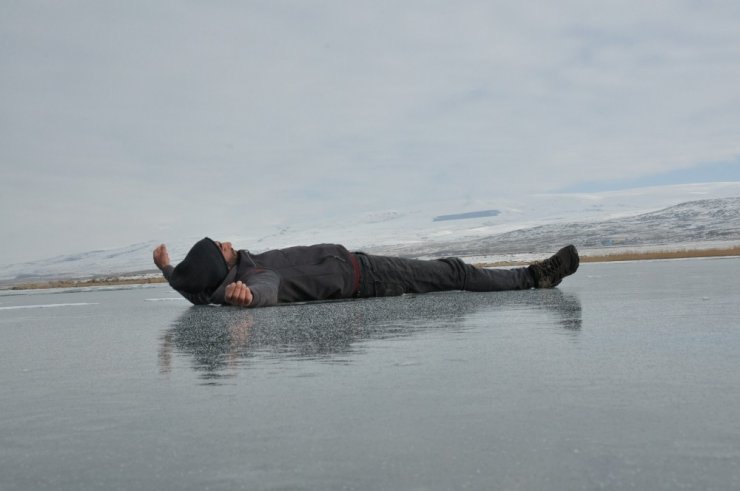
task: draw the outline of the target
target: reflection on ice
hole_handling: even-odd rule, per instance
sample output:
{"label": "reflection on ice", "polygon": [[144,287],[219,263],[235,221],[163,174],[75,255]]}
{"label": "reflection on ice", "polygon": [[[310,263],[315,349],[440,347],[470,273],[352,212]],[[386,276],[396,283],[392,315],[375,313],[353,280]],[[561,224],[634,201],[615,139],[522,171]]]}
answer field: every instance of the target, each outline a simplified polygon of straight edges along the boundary
{"label": "reflection on ice", "polygon": [[503,311],[529,309],[546,312],[553,317],[553,324],[570,331],[578,331],[581,327],[581,305],[577,296],[556,289],[521,292],[472,294],[458,292],[350,301],[308,303],[255,310],[240,309],[228,307],[194,306],[183,313],[163,335],[159,352],[160,368],[164,373],[170,370],[174,351],[192,356],[193,367],[208,379],[232,376],[240,362],[261,357],[322,358],[329,359],[331,355],[357,352],[356,346],[359,341],[412,335],[422,330],[435,329],[459,329],[465,319],[473,314],[484,315],[488,311],[499,314]]}

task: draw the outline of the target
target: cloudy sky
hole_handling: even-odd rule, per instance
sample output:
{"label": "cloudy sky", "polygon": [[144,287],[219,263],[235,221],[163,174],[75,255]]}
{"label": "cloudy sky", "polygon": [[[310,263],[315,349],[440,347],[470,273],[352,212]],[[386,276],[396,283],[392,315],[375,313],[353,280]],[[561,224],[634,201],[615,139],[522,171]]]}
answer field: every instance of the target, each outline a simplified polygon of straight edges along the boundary
{"label": "cloudy sky", "polygon": [[740,179],[740,3],[736,1],[403,1],[54,1],[7,1],[0,2],[0,223],[4,264],[175,236],[216,235],[263,226],[410,206],[442,198],[463,202],[559,191],[589,191],[647,184]]}

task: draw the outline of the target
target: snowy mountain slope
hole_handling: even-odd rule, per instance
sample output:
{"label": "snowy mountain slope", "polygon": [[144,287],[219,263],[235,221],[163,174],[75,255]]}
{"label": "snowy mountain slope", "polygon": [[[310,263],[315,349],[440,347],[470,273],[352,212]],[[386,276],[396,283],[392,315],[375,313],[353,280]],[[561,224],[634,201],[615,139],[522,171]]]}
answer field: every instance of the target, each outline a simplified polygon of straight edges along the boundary
{"label": "snowy mountain slope", "polygon": [[725,198],[687,202],[654,212],[600,221],[587,221],[536,226],[470,240],[420,245],[397,246],[384,251],[379,248],[377,252],[392,253],[409,257],[454,255],[462,256],[501,255],[513,253],[535,253],[552,252],[562,245],[573,243],[583,250],[607,248],[627,248],[665,245],[727,243],[740,242],[740,198]]}
{"label": "snowy mountain slope", "polygon": [[[231,240],[236,248],[245,248],[255,252],[294,245],[327,242],[344,243],[349,249],[396,255],[425,256],[459,255],[467,257],[532,252],[550,252],[563,244],[572,242],[583,248],[621,247],[651,244],[684,244],[701,242],[740,241],[738,218],[740,214],[740,182],[655,187],[593,194],[559,194],[524,196],[521,200],[495,199],[484,201],[435,201],[406,209],[382,210],[338,216],[298,225],[277,225],[268,229],[251,229],[242,224],[227,236],[213,239]],[[26,263],[0,266],[0,281],[27,281],[36,279],[71,278],[153,271],[152,251],[159,241],[151,240],[108,250],[99,250],[54,257]],[[168,238],[167,243],[172,261],[178,263],[201,236]],[[495,210],[499,213],[454,220],[434,221],[437,216],[472,214],[484,210]]]}
{"label": "snowy mountain slope", "polygon": [[[654,211],[684,202],[702,199],[713,199],[740,196],[740,182],[727,182],[666,186],[597,193],[544,194],[524,196],[516,200],[493,197],[489,200],[463,201],[436,200],[409,208],[355,213],[347,217],[334,217],[294,226],[281,226],[270,232],[238,229],[228,236],[235,245],[255,252],[298,244],[307,244],[323,242],[340,242],[352,249],[372,251],[392,251],[395,246],[425,245],[429,243],[470,240],[541,225],[618,218]],[[441,215],[469,213],[483,210],[498,210],[498,216],[434,222],[434,218]]]}
{"label": "snowy mountain slope", "polygon": [[[7,266],[0,269],[0,280],[28,280],[44,278],[75,278],[96,275],[101,275],[148,270],[150,269],[152,250],[157,245],[154,241],[151,241],[108,250],[98,250],[69,255],[58,256],[42,260]],[[149,258],[148,265],[138,258]]]}

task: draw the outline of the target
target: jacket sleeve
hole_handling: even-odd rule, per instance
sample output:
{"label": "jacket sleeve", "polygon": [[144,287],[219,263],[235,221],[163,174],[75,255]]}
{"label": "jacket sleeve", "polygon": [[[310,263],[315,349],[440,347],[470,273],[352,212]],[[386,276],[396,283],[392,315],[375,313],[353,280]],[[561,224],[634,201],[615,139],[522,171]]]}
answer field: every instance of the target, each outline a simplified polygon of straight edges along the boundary
{"label": "jacket sleeve", "polygon": [[246,272],[242,280],[249,288],[253,296],[253,300],[248,307],[252,308],[269,306],[278,304],[278,293],[280,282],[280,276],[275,272],[270,270],[259,268],[252,268]]}

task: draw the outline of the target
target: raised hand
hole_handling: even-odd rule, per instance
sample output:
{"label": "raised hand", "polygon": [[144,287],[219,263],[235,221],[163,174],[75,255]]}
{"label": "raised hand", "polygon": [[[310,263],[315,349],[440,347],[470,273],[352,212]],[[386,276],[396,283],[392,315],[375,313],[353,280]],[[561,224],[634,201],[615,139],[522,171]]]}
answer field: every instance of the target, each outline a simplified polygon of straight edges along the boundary
{"label": "raised hand", "polygon": [[161,270],[170,265],[170,260],[166,245],[165,244],[161,244],[153,250],[153,259],[156,266]]}

